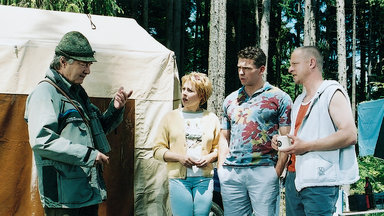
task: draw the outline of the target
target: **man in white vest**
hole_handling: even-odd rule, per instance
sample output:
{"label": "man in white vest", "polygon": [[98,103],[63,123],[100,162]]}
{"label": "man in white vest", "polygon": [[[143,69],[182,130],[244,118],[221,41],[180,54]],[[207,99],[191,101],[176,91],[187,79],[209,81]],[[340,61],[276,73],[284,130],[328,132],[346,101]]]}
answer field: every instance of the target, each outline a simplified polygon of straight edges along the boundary
{"label": "man in white vest", "polygon": [[[303,85],[303,93],[296,98],[291,113],[291,130],[290,135],[292,146],[282,151],[290,154],[291,158],[288,165],[288,172],[286,180],[286,216],[317,215],[332,215],[336,209],[335,205],[338,198],[338,192],[341,185],[355,183],[359,178],[358,167],[354,145],[357,139],[357,133],[348,94],[338,82],[329,80],[323,80],[323,57],[317,48],[312,46],[304,46],[295,49],[291,56],[289,71],[292,75],[295,83]],[[276,135],[272,142],[276,149]]]}

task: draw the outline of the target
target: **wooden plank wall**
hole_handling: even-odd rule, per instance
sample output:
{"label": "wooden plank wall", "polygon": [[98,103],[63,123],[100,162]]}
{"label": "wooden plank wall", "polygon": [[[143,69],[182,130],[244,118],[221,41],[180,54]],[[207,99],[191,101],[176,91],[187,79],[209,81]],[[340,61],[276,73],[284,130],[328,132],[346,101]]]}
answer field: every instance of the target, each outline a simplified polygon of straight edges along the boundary
{"label": "wooden plank wall", "polygon": [[[24,120],[25,101],[28,95],[0,94],[0,215],[12,215],[19,216],[33,215],[40,216],[44,215],[37,188],[37,179],[33,177],[32,152],[28,140],[27,124]],[[134,166],[135,106],[134,100],[129,100],[127,104],[122,124],[107,137],[113,150],[109,153],[110,159],[110,164],[105,167],[104,174],[108,191],[108,200],[99,207],[99,216],[126,215],[134,215],[134,184],[133,180]],[[109,103],[110,99],[104,98],[91,98],[92,102],[100,108],[100,110],[105,110]]]}

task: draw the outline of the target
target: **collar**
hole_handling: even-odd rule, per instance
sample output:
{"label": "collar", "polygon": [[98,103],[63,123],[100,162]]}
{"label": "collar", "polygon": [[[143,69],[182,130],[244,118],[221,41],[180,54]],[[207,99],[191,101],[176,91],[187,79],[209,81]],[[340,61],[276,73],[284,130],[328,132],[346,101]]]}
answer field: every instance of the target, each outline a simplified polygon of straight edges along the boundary
{"label": "collar", "polygon": [[70,88],[74,85],[72,84],[62,75],[56,71],[58,73],[62,80],[64,85],[69,89],[72,89]]}
{"label": "collar", "polygon": [[242,86],[238,91],[237,103],[238,102],[240,104],[248,100],[249,99],[254,97],[262,93],[271,89],[272,87],[273,86],[268,83],[269,82],[265,82],[262,88],[261,88],[257,90],[249,97],[245,90],[245,86]]}
{"label": "collar", "polygon": [[[323,93],[328,87],[333,86],[337,86],[342,89],[343,89],[341,85],[336,81],[332,80],[323,80],[323,81],[312,98],[311,99],[311,103],[313,104],[312,102],[317,100]],[[303,91],[301,95],[300,101],[302,101],[306,95],[307,93],[305,88],[303,88]],[[299,99],[299,98],[300,97],[296,98]]]}
{"label": "collar", "polygon": [[49,69],[46,74],[46,77],[50,79],[54,82],[67,93],[67,94],[72,95],[73,93],[78,94],[78,92],[82,89],[81,85],[72,84],[67,80],[57,71],[53,69]]}

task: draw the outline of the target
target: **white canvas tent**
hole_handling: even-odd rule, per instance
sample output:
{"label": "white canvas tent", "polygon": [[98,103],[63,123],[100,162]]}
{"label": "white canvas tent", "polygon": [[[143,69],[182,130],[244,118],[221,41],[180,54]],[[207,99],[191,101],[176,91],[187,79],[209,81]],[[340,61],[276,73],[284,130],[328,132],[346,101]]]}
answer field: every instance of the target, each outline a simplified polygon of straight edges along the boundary
{"label": "white canvas tent", "polygon": [[[134,166],[134,173],[130,173],[134,181],[135,215],[160,215],[169,214],[165,166],[152,158],[152,142],[160,117],[179,104],[180,99],[178,75],[174,53],[159,43],[154,39],[132,19],[92,15],[89,17],[85,14],[61,12],[6,6],[0,6],[0,94],[15,97],[28,95],[38,82],[43,79],[54,54],[54,48],[65,33],[69,31],[79,31],[87,37],[96,53],[95,57],[98,61],[91,66],[91,73],[85,80],[83,86],[92,98],[111,98],[120,86],[133,90],[134,110]],[[0,144],[0,161],[4,159],[5,152],[12,151],[13,146],[7,146],[6,141],[10,139],[8,134],[0,132],[0,142],[5,140],[5,144]],[[1,182],[15,181],[7,177],[4,172],[13,173],[17,171],[8,169],[9,164],[3,162],[0,166],[0,188],[4,188]],[[36,189],[33,164],[31,169],[31,191]],[[4,113],[7,119],[0,119],[1,127],[7,127],[9,117],[9,113]],[[0,203],[10,199],[0,190]],[[0,208],[0,215],[5,212],[3,204]],[[129,119],[122,124],[130,124]],[[23,116],[20,109],[18,116]],[[30,191],[30,197],[35,196]],[[92,30],[92,23],[96,28]],[[19,117],[18,121],[24,121]],[[133,205],[131,202],[125,205]],[[8,191],[10,195],[13,191]]]}

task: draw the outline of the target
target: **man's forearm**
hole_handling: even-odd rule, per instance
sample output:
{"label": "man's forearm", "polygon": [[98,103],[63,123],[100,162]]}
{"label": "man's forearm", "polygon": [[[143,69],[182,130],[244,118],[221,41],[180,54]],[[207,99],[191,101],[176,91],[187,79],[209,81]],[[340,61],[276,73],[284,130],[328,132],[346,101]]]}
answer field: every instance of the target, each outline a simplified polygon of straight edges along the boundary
{"label": "man's forearm", "polygon": [[217,166],[218,168],[222,166],[224,163],[226,157],[229,152],[228,141],[229,143],[229,135],[227,131],[222,131],[221,134],[219,142],[218,155],[218,159]]}
{"label": "man's forearm", "polygon": [[276,164],[276,167],[275,167],[277,175],[280,177],[280,176],[282,173],[286,165],[288,158],[288,154],[283,152],[279,152],[278,155],[278,160]]}
{"label": "man's forearm", "polygon": [[217,162],[217,167],[221,167],[224,163],[225,159],[227,156],[229,152],[228,143],[228,141],[224,138],[220,138],[219,145],[219,152]]}
{"label": "man's forearm", "polygon": [[223,146],[220,145],[219,149],[218,160],[218,167],[221,167],[222,166],[229,151],[228,146],[227,144],[223,144]]}

